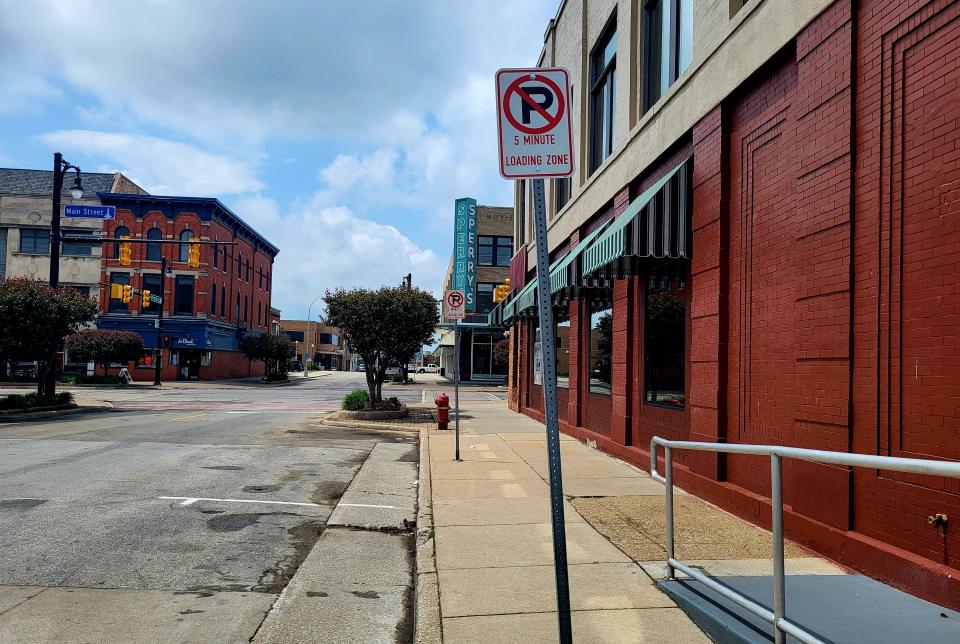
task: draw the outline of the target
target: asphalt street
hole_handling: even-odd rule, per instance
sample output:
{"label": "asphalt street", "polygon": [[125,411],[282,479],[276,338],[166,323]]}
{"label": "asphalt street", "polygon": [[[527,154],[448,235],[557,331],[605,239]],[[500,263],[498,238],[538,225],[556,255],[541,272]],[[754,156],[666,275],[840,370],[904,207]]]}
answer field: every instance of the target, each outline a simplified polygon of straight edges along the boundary
{"label": "asphalt street", "polygon": [[[16,641],[25,631],[33,634],[24,641],[83,638],[97,631],[65,631],[63,615],[55,624],[43,616],[57,614],[43,605],[61,592],[71,592],[72,605],[99,620],[132,619],[131,614],[99,612],[124,593],[123,607],[143,605],[144,622],[153,628],[186,629],[195,637],[205,632],[222,633],[223,640],[248,640],[319,536],[335,504],[378,442],[415,443],[410,437],[318,426],[322,413],[336,409],[343,394],[363,384],[363,374],[335,373],[284,388],[250,384],[201,384],[158,390],[95,390],[96,397],[113,402],[115,411],[0,425],[0,641]],[[405,386],[388,392],[406,401],[421,402],[425,388]],[[88,589],[114,590],[89,596]]]}

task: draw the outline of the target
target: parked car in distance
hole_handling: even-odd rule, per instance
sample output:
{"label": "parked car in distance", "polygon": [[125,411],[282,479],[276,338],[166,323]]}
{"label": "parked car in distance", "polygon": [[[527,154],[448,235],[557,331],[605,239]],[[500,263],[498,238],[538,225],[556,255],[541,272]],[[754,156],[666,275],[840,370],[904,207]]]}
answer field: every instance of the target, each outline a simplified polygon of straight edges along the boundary
{"label": "parked car in distance", "polygon": [[428,365],[423,365],[416,371],[419,373],[439,373],[439,366],[434,364],[426,364]]}
{"label": "parked car in distance", "polygon": [[364,363],[358,363],[357,367],[356,368],[356,372],[365,372],[366,368]]}
{"label": "parked car in distance", "polygon": [[402,371],[400,366],[391,366],[386,369],[385,375],[389,376],[396,375],[402,375]]}

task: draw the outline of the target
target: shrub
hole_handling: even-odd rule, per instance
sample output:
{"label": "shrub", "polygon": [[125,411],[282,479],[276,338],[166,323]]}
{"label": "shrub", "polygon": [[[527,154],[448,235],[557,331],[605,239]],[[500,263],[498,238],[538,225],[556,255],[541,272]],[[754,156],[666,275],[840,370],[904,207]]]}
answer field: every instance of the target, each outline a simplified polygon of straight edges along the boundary
{"label": "shrub", "polygon": [[288,381],[288,376],[286,372],[272,372],[265,376],[265,381],[270,382]]}
{"label": "shrub", "polygon": [[342,403],[342,409],[349,411],[359,411],[369,406],[370,399],[368,391],[361,389],[357,389],[344,396]]}
{"label": "shrub", "polygon": [[403,383],[404,379],[402,375],[398,374],[395,374],[390,377],[390,381],[393,383]]}
{"label": "shrub", "polygon": [[104,376],[79,374],[74,376],[73,383],[78,385],[89,384],[106,384],[127,386],[127,381],[122,376]]}
{"label": "shrub", "polygon": [[21,409],[26,410],[37,407],[41,407],[70,404],[73,400],[72,394],[67,392],[56,393],[53,397],[42,397],[38,394],[34,393],[21,395],[19,394],[12,394],[0,399],[0,409]]}

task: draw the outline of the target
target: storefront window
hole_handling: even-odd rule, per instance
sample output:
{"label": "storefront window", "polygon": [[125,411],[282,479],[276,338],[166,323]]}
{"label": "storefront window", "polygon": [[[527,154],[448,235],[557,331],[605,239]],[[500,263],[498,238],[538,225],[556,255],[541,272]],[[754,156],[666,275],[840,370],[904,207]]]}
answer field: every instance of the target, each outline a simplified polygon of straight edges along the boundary
{"label": "storefront window", "polygon": [[[554,331],[556,374],[557,388],[569,388],[569,344],[570,322],[568,321],[555,322]],[[542,385],[543,373],[541,352],[541,334],[538,321],[534,321],[535,335],[533,360],[534,370],[534,384]]]}
{"label": "storefront window", "polygon": [[611,395],[612,355],[613,332],[612,327],[612,309],[606,308],[592,311],[590,316],[589,373],[589,393],[601,395]]}
{"label": "storefront window", "polygon": [[509,346],[507,340],[500,334],[496,335],[490,334],[474,333],[472,345],[472,370],[471,379],[498,379],[507,376],[509,358]]}
{"label": "storefront window", "polygon": [[[156,367],[156,364],[154,360],[154,349],[145,349],[143,353],[137,361],[136,364],[136,368],[145,368],[152,369]],[[160,360],[162,368],[162,356]]]}
{"label": "storefront window", "polygon": [[493,294],[496,284],[490,283],[477,283],[476,313],[488,314],[494,307]]}
{"label": "storefront window", "polygon": [[557,386],[560,388],[569,388],[569,344],[570,320],[556,323],[555,337],[556,335],[556,358]]}
{"label": "storefront window", "polygon": [[644,332],[645,384],[645,402],[683,408],[685,402],[685,352],[686,336],[685,332],[686,310],[685,283],[683,279],[662,274],[648,276],[646,287]]}

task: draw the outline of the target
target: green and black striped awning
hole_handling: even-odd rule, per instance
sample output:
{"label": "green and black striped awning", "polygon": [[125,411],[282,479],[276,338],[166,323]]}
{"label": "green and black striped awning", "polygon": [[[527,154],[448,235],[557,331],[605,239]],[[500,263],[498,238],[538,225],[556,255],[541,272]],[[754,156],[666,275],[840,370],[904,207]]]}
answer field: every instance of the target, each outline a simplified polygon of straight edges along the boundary
{"label": "green and black striped awning", "polygon": [[630,262],[621,262],[622,259],[639,258],[671,259],[689,258],[691,254],[690,222],[692,211],[692,159],[688,159],[674,168],[635,199],[624,212],[617,216],[583,253],[581,264],[581,276],[586,277],[600,273],[614,265],[618,266],[617,273],[629,272]]}

